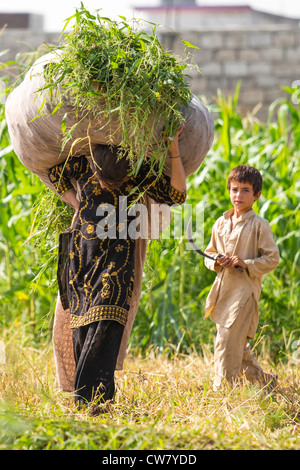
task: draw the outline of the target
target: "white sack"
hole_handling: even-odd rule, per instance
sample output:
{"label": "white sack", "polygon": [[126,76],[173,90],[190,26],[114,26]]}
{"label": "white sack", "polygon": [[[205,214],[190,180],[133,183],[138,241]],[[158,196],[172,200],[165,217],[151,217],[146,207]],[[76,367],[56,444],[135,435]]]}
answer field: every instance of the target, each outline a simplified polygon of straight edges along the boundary
{"label": "white sack", "polygon": [[[36,91],[41,89],[45,83],[43,72],[44,67],[51,61],[59,60],[59,52],[44,55],[38,59],[26,75],[22,83],[11,92],[6,102],[6,118],[13,147],[16,154],[24,166],[39,176],[47,186],[51,187],[47,175],[49,168],[66,160],[73,142],[77,139],[86,137],[88,127],[92,145],[108,143],[110,135],[114,135],[113,142],[117,146],[120,142],[121,136],[117,129],[117,123],[112,122],[108,125],[104,122],[97,122],[86,117],[76,128],[72,139],[61,154],[62,140],[62,131],[61,126],[62,118],[70,108],[64,105],[53,116],[51,113],[56,103],[52,104],[48,95],[44,105],[40,110],[45,94]],[[180,136],[179,145],[186,176],[192,175],[200,166],[212,144],[214,133],[214,123],[209,111],[197,97],[193,95],[186,117],[186,121],[184,129]],[[90,155],[90,150],[86,139],[75,148],[77,154]],[[75,117],[70,113],[67,118],[67,128],[71,127],[75,122]],[[44,116],[35,119],[38,113]]]}

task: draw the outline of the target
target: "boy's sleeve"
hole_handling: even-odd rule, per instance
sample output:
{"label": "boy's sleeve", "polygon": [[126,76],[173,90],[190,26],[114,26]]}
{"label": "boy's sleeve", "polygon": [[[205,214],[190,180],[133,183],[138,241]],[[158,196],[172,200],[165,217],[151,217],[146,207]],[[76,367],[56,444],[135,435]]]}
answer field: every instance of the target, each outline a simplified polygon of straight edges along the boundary
{"label": "boy's sleeve", "polygon": [[273,238],[273,235],[268,221],[264,220],[259,233],[258,242],[258,246],[259,256],[256,258],[243,260],[247,265],[247,267],[250,277],[259,277],[275,269],[278,265],[280,261],[279,251],[277,246]]}
{"label": "boy's sleeve", "polygon": [[48,175],[50,181],[59,195],[62,196],[67,192],[75,188],[74,187],[71,181],[73,179],[77,180],[87,171],[89,163],[87,159],[83,156],[79,157],[74,157],[69,159],[65,162],[61,164],[57,165],[53,167],[49,170]]}
{"label": "boy's sleeve", "polygon": [[[206,254],[215,258],[216,257],[218,253],[216,247],[216,236],[217,232],[216,225],[215,223],[212,229],[212,233],[210,241],[207,247],[204,251]],[[221,268],[221,266],[217,265],[215,261],[207,258],[204,259],[205,266],[209,269],[213,271],[219,271]]]}

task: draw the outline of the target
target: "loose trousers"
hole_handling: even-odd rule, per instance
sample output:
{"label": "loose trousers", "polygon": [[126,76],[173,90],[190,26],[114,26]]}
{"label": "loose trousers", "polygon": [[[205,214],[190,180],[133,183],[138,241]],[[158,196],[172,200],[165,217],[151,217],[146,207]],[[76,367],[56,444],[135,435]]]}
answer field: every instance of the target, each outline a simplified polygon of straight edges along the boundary
{"label": "loose trousers", "polygon": [[124,326],[115,321],[109,320],[101,320],[73,330],[73,344],[75,361],[76,367],[74,381],[75,399],[75,403],[87,404],[91,402],[95,399],[100,402],[104,402],[113,398],[115,389],[115,382],[114,377]]}
{"label": "loose trousers", "polygon": [[214,358],[215,370],[214,387],[218,388],[224,378],[233,383],[243,372],[249,381],[253,382],[260,381],[264,375],[264,371],[258,363],[248,341],[249,338],[253,338],[257,328],[258,318],[254,318],[252,306],[252,297],[250,297],[244,307],[230,327],[223,327],[217,323],[217,332],[215,342]]}

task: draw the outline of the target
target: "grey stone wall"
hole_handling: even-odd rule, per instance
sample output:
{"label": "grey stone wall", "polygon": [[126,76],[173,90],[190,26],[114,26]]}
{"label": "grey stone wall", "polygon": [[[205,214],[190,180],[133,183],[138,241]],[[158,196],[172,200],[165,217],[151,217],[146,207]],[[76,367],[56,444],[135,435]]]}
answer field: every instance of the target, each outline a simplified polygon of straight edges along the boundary
{"label": "grey stone wall", "polygon": [[6,52],[0,56],[0,61],[3,63],[14,59],[18,53],[33,52],[44,43],[52,44],[56,43],[59,37],[59,33],[47,33],[43,31],[36,31],[29,29],[14,28],[10,29],[5,27],[2,31],[0,29],[0,52]]}
{"label": "grey stone wall", "polygon": [[200,68],[201,74],[197,73],[192,69],[190,73],[192,80],[191,84],[193,92],[198,95],[204,95],[210,100],[217,95],[217,90],[221,89],[224,94],[233,94],[240,79],[242,83],[241,87],[239,103],[242,113],[253,109],[256,105],[262,104],[258,116],[265,116],[268,107],[277,97],[288,96],[280,87],[287,86],[291,87],[296,80],[300,80],[300,29],[295,26],[287,25],[271,25],[265,26],[216,30],[204,30],[187,33],[182,37],[175,33],[166,33],[160,38],[165,47],[181,55],[183,51],[182,38],[199,47],[199,49],[189,49],[193,56],[193,60]]}

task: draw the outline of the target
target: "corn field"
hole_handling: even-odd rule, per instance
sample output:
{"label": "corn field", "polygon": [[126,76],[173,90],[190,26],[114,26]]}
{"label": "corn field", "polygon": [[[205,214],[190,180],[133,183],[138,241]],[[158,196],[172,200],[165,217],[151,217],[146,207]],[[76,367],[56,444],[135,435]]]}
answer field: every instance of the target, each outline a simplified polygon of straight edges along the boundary
{"label": "corn field", "polygon": [[[299,293],[299,258],[300,108],[292,104],[291,97],[294,90],[286,89],[287,98],[278,100],[271,105],[266,122],[259,122],[253,114],[243,117],[238,112],[238,85],[235,96],[226,97],[219,91],[215,101],[208,105],[215,118],[215,139],[212,148],[198,172],[190,177],[187,183],[188,192],[187,205],[194,208],[200,201],[203,209],[203,245],[207,245],[213,223],[231,205],[226,187],[226,176],[233,167],[239,164],[249,164],[258,168],[263,175],[264,183],[262,195],[254,208],[256,212],[269,220],[280,251],[281,261],[278,268],[264,278],[260,306],[260,323],[257,335],[258,344],[262,338],[274,363],[292,357],[294,346],[300,337]],[[40,344],[50,341],[57,292],[56,271],[58,233],[69,223],[71,215],[70,210],[40,182],[38,178],[22,166],[12,149],[5,121],[4,104],[0,106],[0,311],[1,339],[6,342],[12,339],[14,330],[23,331],[23,343]],[[149,242],[141,301],[131,337],[131,348],[144,353],[151,348],[166,352],[171,356],[177,351],[187,353],[213,347],[214,325],[211,321],[203,319],[204,302],[214,278],[214,273],[208,271],[198,254],[186,249],[187,242],[183,231],[181,237],[163,237]]]}

